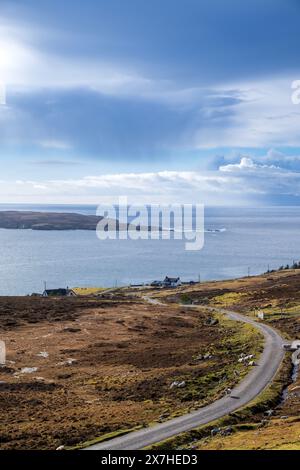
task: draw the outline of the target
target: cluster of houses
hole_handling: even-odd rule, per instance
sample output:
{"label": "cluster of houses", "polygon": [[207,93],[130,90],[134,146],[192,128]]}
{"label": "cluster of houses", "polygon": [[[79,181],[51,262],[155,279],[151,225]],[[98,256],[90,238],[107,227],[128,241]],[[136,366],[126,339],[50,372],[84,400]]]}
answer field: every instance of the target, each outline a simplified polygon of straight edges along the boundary
{"label": "cluster of houses", "polygon": [[[155,280],[149,284],[151,287],[166,288],[174,288],[183,285],[192,285],[196,283],[196,281],[189,281],[185,282],[181,281],[180,277],[172,277],[166,276],[164,280],[160,281],[161,280]],[[33,293],[32,296],[47,297],[73,297],[77,295],[75,291],[67,287],[68,288],[45,289],[42,294]],[[131,285],[131,287],[141,287],[145,284],[140,284],[138,285]]]}
{"label": "cluster of houses", "polygon": [[167,275],[163,281],[156,280],[149,284],[153,287],[177,287],[181,285],[182,284],[180,278],[181,277],[168,277]]}
{"label": "cluster of houses", "polygon": [[183,285],[191,285],[196,283],[197,282],[193,281],[184,282],[180,280],[180,277],[172,277],[166,276],[164,280],[162,281],[157,280],[153,281],[150,285],[153,287],[175,288],[176,287]]}

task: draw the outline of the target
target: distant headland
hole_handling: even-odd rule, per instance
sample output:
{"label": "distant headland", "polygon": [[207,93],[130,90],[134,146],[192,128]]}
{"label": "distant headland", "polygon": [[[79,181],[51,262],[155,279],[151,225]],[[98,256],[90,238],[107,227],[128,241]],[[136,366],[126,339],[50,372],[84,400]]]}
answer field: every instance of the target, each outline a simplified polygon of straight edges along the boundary
{"label": "distant headland", "polygon": [[[85,215],[77,213],[42,212],[20,211],[0,211],[0,228],[9,229],[20,229],[43,230],[96,230],[97,225],[103,218],[102,216],[90,215]],[[108,224],[111,223],[116,223],[117,226],[117,230],[122,231],[129,229],[131,225],[119,223],[117,220],[107,219]]]}

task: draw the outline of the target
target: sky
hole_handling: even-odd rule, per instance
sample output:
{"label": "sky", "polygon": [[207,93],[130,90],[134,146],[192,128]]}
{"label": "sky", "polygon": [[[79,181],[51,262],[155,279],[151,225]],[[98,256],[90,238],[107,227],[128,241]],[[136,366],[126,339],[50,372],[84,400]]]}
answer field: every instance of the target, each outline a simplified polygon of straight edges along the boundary
{"label": "sky", "polygon": [[0,203],[99,203],[113,201],[119,196],[127,195],[133,202],[202,203],[210,205],[299,205],[300,201],[300,35],[299,25],[300,5],[299,0],[209,0],[152,0],[148,2],[137,0],[0,0]]}

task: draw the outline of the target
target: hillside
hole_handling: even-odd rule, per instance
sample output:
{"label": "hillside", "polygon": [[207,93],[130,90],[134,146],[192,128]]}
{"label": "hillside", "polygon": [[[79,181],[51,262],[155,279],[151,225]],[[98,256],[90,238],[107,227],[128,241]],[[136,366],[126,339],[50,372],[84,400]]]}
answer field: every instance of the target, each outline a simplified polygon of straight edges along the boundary
{"label": "hillside", "polygon": [[[176,437],[168,442],[160,444],[159,448],[191,448],[205,450],[238,450],[287,449],[291,450],[300,449],[300,378],[296,367],[292,371],[291,356],[288,352],[283,366],[274,383],[252,404],[242,411],[210,425]],[[194,286],[186,286],[171,290],[156,290],[148,294],[163,299],[173,303],[183,301],[200,305],[232,310],[243,313],[252,317],[256,317],[259,310],[265,314],[263,322],[277,329],[288,341],[300,338],[300,269],[287,269],[262,275],[232,280],[202,283]]]}
{"label": "hillside", "polygon": [[[288,340],[300,338],[300,270],[285,270],[270,274],[234,280],[204,283],[172,289],[130,288],[86,290],[86,296],[62,299],[26,298],[0,298],[0,326],[1,338],[7,344],[7,365],[0,370],[0,403],[3,409],[4,430],[0,436],[2,449],[46,448],[52,449],[59,445],[76,446],[96,438],[98,442],[136,428],[163,421],[203,406],[223,396],[227,386],[231,388],[248,373],[248,369],[238,361],[242,354],[253,354],[258,358],[263,343],[256,330],[228,320],[205,307],[228,308],[252,316],[261,308],[265,314],[265,322],[278,329]],[[292,378],[290,353],[287,353],[280,372],[270,387],[244,409],[205,427],[177,436],[166,443],[161,443],[159,448],[236,449],[295,449],[300,447],[299,429],[300,417],[300,381],[295,370]],[[149,304],[143,299],[145,295],[163,300],[165,306]],[[200,310],[186,308],[181,302],[200,304]]]}
{"label": "hillside", "polygon": [[2,427],[0,434],[0,449],[54,449],[61,445],[73,447],[94,439],[102,440],[112,435],[165,420],[207,404],[224,395],[225,390],[241,379],[248,370],[236,360],[242,352],[259,355],[262,343],[260,335],[254,328],[214,316],[209,312],[198,312],[178,306],[163,306],[150,305],[141,299],[124,294],[118,289],[93,296],[62,298],[0,297],[0,328],[1,340],[5,341],[7,350],[7,364],[0,368],[0,404]]}

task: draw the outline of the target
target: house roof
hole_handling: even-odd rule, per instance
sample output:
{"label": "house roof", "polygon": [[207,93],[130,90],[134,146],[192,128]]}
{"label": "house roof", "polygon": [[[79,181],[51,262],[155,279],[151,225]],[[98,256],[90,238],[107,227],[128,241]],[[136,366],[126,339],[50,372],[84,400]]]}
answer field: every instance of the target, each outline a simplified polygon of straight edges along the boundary
{"label": "house roof", "polygon": [[166,276],[165,278],[165,282],[176,282],[180,280],[180,279],[178,276],[177,278],[171,277]]}
{"label": "house roof", "polygon": [[69,289],[63,288],[59,288],[57,289],[47,289],[43,292],[45,293],[49,296],[64,296],[68,295],[68,293],[72,292],[73,294],[73,291]]}

